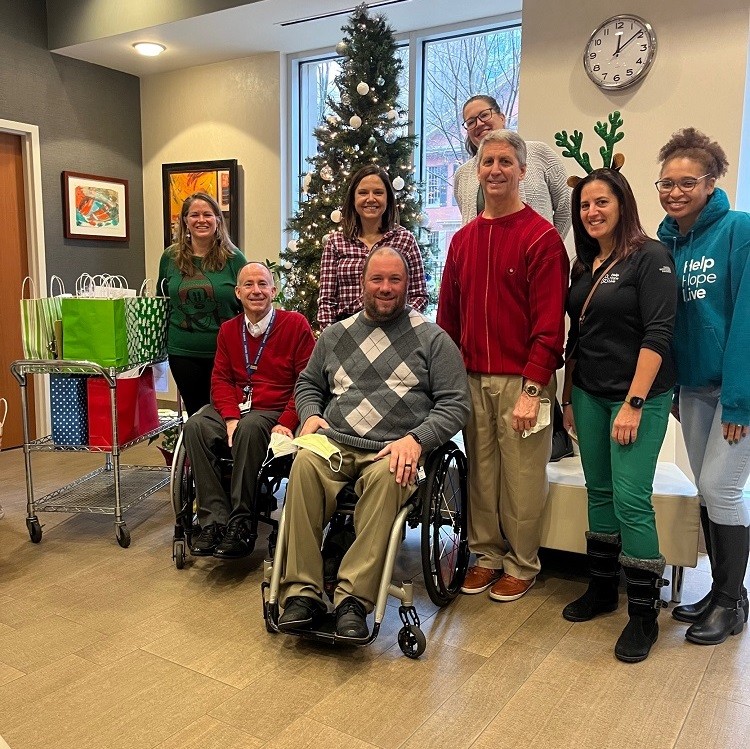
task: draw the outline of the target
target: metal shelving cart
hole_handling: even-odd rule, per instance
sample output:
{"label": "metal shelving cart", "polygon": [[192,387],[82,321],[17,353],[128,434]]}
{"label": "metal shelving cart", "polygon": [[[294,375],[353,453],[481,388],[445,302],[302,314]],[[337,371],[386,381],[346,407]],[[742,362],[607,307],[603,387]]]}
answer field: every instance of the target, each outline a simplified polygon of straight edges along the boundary
{"label": "metal shelving cart", "polygon": [[[181,428],[182,418],[160,418],[159,427],[120,445],[118,435],[116,375],[134,367],[106,368],[85,360],[16,360],[11,366],[11,371],[21,387],[21,393],[27,499],[27,513],[26,524],[32,542],[39,543],[42,538],[42,528],[36,512],[96,513],[114,515],[116,539],[122,548],[130,546],[131,536],[123,518],[123,513],[169,483],[170,471],[169,467],[120,465],[120,453],[126,449],[171,428]],[[109,386],[112,423],[112,448],[107,448],[84,445],[54,445],[50,434],[31,441],[29,436],[27,376],[36,374],[82,374],[104,377]],[[104,465],[66,485],[38,499],[34,497],[31,454],[36,451],[57,452],[104,452]],[[157,362],[143,362],[141,366],[151,365]]]}

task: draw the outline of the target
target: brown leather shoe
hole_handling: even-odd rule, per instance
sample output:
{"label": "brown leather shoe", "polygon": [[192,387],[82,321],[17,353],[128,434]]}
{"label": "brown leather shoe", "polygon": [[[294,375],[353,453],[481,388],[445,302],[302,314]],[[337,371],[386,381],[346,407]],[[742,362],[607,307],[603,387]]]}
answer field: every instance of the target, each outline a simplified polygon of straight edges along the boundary
{"label": "brown leather shoe", "polygon": [[502,574],[502,570],[487,568],[476,566],[472,566],[468,570],[463,584],[460,591],[465,594],[477,594],[482,592],[491,586]]}
{"label": "brown leather shoe", "polygon": [[535,578],[528,580],[521,580],[508,574],[504,574],[491,588],[489,594],[490,598],[497,601],[512,601],[520,598],[535,584]]}

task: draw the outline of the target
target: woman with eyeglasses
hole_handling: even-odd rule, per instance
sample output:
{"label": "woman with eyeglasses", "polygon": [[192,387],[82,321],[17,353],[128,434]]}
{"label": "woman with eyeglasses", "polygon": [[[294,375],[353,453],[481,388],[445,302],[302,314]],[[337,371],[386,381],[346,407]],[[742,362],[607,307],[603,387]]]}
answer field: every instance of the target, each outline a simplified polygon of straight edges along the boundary
{"label": "woman with eyeglasses", "polygon": [[[561,158],[545,143],[538,141],[526,141],[527,151],[527,168],[525,177],[520,186],[521,199],[554,225],[563,240],[571,227],[570,190],[566,183],[567,175]],[[474,219],[483,210],[484,202],[477,177],[476,155],[479,143],[487,132],[506,128],[506,118],[495,98],[481,93],[468,99],[463,108],[463,127],[466,133],[465,147],[472,158],[456,170],[453,183],[455,199],[460,209],[463,225]]]}
{"label": "woman with eyeglasses", "polygon": [[750,474],[750,378],[747,355],[750,350],[750,214],[731,210],[727,195],[715,182],[727,172],[728,161],[720,145],[693,127],[676,132],[660,151],[661,173],[656,185],[662,206],[667,214],[658,229],[658,236],[671,250],[675,261],[678,296],[674,343],[679,391],[679,415],[690,464],[701,499],[701,519],[713,580],[711,590],[698,603],[674,607],[673,618],[690,623],[685,638],[697,644],[720,644],[731,634],[739,634],[748,620],[748,595],[743,583],[747,566],[750,542],[750,513],[742,492]]}
{"label": "woman with eyeglasses", "polygon": [[[545,143],[538,141],[525,141],[527,149],[526,175],[519,185],[520,199],[553,224],[563,240],[571,227],[571,213],[570,190],[567,184],[567,174],[561,158]],[[477,176],[477,154],[479,143],[488,132],[506,127],[506,118],[495,98],[481,93],[468,99],[463,108],[463,127],[466,133],[465,147],[472,157],[455,171],[453,181],[454,195],[462,217],[462,226],[475,218],[484,208],[484,198]],[[561,408],[555,399],[551,463],[573,455],[572,443],[563,426]]]}

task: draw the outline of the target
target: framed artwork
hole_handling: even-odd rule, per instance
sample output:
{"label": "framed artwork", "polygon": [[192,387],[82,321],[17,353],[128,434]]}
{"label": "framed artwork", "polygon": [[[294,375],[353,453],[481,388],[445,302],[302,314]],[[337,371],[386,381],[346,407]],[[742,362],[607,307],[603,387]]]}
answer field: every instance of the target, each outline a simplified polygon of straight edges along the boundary
{"label": "framed artwork", "polygon": [[203,192],[214,198],[220,206],[230,238],[234,244],[238,245],[239,222],[238,189],[238,168],[236,159],[226,160],[162,164],[164,236],[165,247],[174,243],[181,209],[185,199],[196,192]]}
{"label": "framed artwork", "polygon": [[64,234],[67,239],[101,240],[127,242],[129,238],[128,180],[64,171],[62,175]]}

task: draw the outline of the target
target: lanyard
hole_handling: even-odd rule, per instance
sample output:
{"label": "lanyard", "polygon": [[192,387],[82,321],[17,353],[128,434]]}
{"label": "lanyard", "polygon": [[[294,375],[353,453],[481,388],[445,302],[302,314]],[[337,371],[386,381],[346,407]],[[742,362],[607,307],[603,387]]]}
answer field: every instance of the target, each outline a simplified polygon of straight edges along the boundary
{"label": "lanyard", "polygon": [[245,320],[243,320],[242,331],[243,351],[248,379],[248,383],[244,389],[246,395],[251,392],[251,379],[252,375],[257,369],[259,361],[265,347],[275,319],[275,309],[273,309],[270,321],[263,336],[254,360],[252,364],[250,363],[247,336],[247,325]]}
{"label": "lanyard", "polygon": [[581,310],[579,317],[579,327],[582,325],[585,319],[585,314],[593,296],[596,291],[602,284],[609,271],[614,267],[619,260],[618,258],[614,258],[603,271],[602,274],[597,282],[593,284]]}

